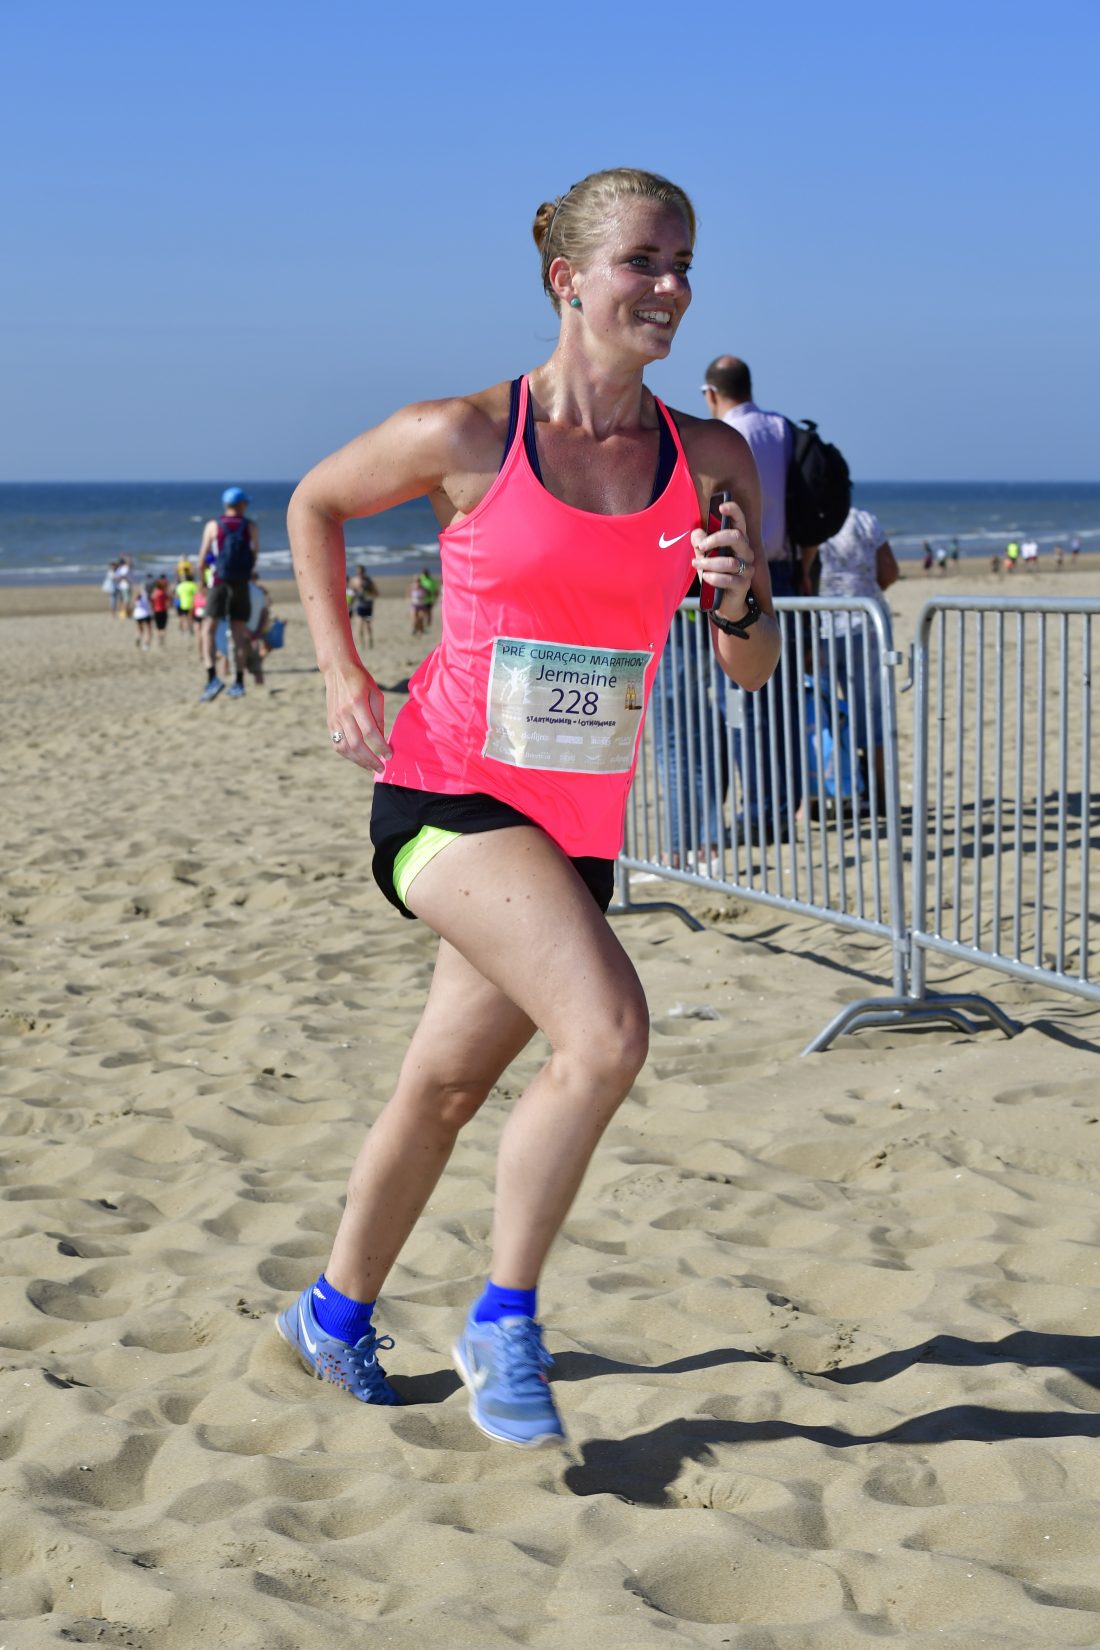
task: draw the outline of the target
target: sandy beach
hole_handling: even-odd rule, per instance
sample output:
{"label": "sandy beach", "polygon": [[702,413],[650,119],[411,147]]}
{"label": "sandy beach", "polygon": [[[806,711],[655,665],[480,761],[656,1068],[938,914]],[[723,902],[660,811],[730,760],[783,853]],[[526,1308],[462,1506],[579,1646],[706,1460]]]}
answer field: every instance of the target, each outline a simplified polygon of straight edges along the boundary
{"label": "sandy beach", "polygon": [[[204,704],[193,641],[142,654],[96,590],[0,590],[4,886],[0,933],[0,1241],[0,1650],[89,1643],[117,1650],[417,1650],[443,1636],[455,1650],[720,1650],[858,1650],[884,1640],[911,1650],[1039,1650],[1099,1643],[1100,1334],[1100,1007],[943,961],[935,983],[986,992],[1025,1027],[1015,1039],[943,1028],[866,1030],[807,1060],[798,1052],[844,1002],[889,987],[889,955],[877,942],[696,889],[676,894],[707,923],[699,934],[661,911],[613,918],[646,987],[654,1025],[649,1063],[607,1135],[549,1264],[540,1301],[570,1448],[526,1454],[491,1444],[473,1428],[448,1349],[485,1269],[494,1151],[502,1117],[543,1056],[532,1043],[467,1131],[378,1309],[403,1409],[369,1409],[312,1380],[273,1331],[273,1317],[323,1266],[361,1133],[385,1100],[432,973],[434,937],[387,906],[370,879],[369,778],[331,750],[320,683],[292,586],[274,587],[288,642],[242,701]],[[889,595],[902,644],[931,592],[1097,594],[1100,574],[1085,565],[995,581],[984,566],[929,580],[913,570]],[[386,689],[402,685],[421,657],[398,580],[379,601],[370,667]]]}

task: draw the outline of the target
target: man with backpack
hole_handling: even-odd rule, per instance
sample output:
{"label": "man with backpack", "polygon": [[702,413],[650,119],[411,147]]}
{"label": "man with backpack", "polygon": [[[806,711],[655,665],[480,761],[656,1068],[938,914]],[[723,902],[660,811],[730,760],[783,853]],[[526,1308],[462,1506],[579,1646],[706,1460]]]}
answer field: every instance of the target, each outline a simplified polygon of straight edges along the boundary
{"label": "man with backpack", "polygon": [[209,556],[213,555],[213,578],[203,614],[201,634],[203,664],[207,672],[207,681],[199,702],[208,702],[217,696],[225,685],[216,672],[216,635],[220,622],[227,621],[231,629],[234,655],[235,680],[228,690],[229,698],[244,696],[244,676],[248,651],[248,628],[251,609],[250,583],[258,560],[259,546],[258,527],[244,513],[250,500],[240,487],[229,487],[222,495],[222,516],[206,523],[200,545],[199,564],[204,567]]}
{"label": "man with backpack", "polygon": [[[767,560],[774,597],[797,596],[802,590],[801,546],[821,543],[844,523],[851,503],[847,465],[837,450],[818,439],[814,424],[796,425],[782,415],[761,409],[754,401],[749,365],[735,356],[721,355],[709,364],[702,389],[710,415],[731,425],[746,439],[756,463],[761,487],[761,548]],[[768,688],[754,695],[732,688],[727,703],[733,708],[736,696],[742,701],[741,727],[734,730],[734,747],[741,778],[740,836],[755,845],[786,837],[801,800],[801,761],[793,751],[788,775],[783,693],[790,699],[792,728],[796,728],[803,664],[786,644],[781,664]]]}

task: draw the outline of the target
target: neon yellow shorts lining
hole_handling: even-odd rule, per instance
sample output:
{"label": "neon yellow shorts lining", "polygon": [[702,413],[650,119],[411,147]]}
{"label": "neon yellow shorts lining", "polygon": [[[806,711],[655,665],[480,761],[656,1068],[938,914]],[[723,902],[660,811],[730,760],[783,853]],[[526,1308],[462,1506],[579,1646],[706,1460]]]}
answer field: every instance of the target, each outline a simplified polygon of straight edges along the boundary
{"label": "neon yellow shorts lining", "polygon": [[407,894],[416,876],[444,848],[452,841],[457,839],[462,833],[425,825],[414,837],[401,848],[395,857],[393,867],[393,886],[400,900],[407,905]]}

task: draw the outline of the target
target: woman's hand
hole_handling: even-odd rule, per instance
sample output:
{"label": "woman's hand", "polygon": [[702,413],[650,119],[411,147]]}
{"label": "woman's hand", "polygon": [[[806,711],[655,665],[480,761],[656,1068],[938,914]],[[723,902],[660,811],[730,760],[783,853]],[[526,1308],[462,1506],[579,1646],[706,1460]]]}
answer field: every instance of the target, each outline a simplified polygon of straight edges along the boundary
{"label": "woman's hand", "polygon": [[694,565],[702,581],[715,587],[719,594],[716,606],[720,607],[726,592],[732,593],[727,615],[731,617],[739,616],[745,609],[755,566],[755,560],[749,539],[745,515],[737,503],[730,501],[719,506],[727,524],[721,530],[709,535],[701,528],[693,531],[691,540],[695,555]]}
{"label": "woman's hand", "polygon": [[328,724],[335,752],[374,773],[381,773],[393,753],[385,737],[384,694],[364,667],[348,664],[325,671]]}

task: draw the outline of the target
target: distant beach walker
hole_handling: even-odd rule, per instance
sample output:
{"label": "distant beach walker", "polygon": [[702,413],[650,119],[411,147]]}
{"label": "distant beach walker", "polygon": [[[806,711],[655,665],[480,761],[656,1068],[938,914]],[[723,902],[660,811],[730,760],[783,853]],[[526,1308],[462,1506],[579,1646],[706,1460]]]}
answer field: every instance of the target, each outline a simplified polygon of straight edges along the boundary
{"label": "distant beach walker", "polygon": [[[192,552],[221,481],[115,483],[0,483],[0,584],[103,583],[105,568],[126,552],[141,575],[173,574],[181,554]],[[920,483],[856,481],[854,501],[879,519],[903,565],[920,557],[922,542],[950,544],[958,539],[961,562],[1003,554],[1008,539],[1035,540],[1043,558],[1060,542],[1071,555],[1100,551],[1100,483]],[[399,575],[410,580],[427,564],[433,574],[439,572],[437,524],[429,504],[419,499],[347,527],[349,565],[363,564],[370,576]],[[292,482],[249,483],[253,514],[264,542],[264,574],[273,579],[292,577],[285,523]]]}

